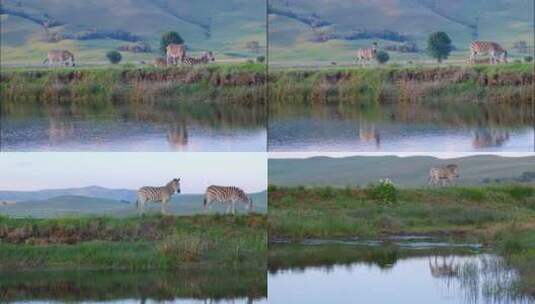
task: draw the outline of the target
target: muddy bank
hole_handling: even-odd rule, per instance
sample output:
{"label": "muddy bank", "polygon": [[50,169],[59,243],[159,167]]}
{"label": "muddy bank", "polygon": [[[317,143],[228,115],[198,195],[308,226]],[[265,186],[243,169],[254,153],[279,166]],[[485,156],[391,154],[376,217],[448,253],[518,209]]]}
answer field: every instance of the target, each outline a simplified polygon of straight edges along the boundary
{"label": "muddy bank", "polygon": [[532,87],[534,80],[533,65],[525,64],[512,64],[508,65],[464,67],[400,68],[387,67],[371,69],[354,68],[318,70],[299,70],[277,71],[270,74],[270,99],[276,102],[321,102],[338,101],[351,102],[374,101],[384,102],[393,101],[424,101],[430,99],[436,99],[466,102],[527,103],[531,101]]}
{"label": "muddy bank", "polygon": [[10,100],[37,100],[51,102],[64,101],[69,100],[74,101],[94,98],[123,99],[138,101],[152,101],[157,98],[179,98],[197,101],[215,101],[249,103],[263,103],[266,76],[264,66],[256,64],[244,64],[230,66],[216,65],[212,66],[157,68],[130,68],[126,67],[114,68],[72,68],[37,70],[10,70],[0,73],[0,88],[2,88],[2,98]]}

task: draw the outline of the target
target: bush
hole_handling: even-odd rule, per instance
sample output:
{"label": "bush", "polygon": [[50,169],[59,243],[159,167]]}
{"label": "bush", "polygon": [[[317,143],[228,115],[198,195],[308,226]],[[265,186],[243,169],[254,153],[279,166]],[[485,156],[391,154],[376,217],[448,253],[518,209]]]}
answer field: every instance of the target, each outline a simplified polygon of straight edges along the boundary
{"label": "bush", "polygon": [[386,51],[379,51],[378,53],[377,51],[376,59],[379,64],[383,64],[390,60],[389,55]]}
{"label": "bush", "polygon": [[453,48],[450,37],[444,32],[435,32],[430,35],[428,39],[427,46],[427,51],[430,56],[436,59],[439,63],[443,60],[448,58],[450,53]]}
{"label": "bush", "polygon": [[532,62],[533,61],[533,57],[531,56],[526,56],[525,58],[524,56],[524,61],[528,63]]}
{"label": "bush", "polygon": [[117,51],[113,50],[106,53],[106,56],[110,63],[115,64],[119,63],[122,59],[122,55]]}
{"label": "bush", "polygon": [[264,63],[265,59],[265,56],[258,56],[256,59],[257,62],[260,63]]}
{"label": "bush", "polygon": [[161,38],[160,45],[160,50],[162,54],[166,54],[166,49],[169,44],[183,44],[184,42],[183,38],[180,35],[180,34],[174,31],[170,31],[165,33],[164,33]]}
{"label": "bush", "polygon": [[398,191],[392,182],[388,179],[382,179],[376,184],[371,184],[368,188],[369,195],[374,199],[387,204],[392,204],[397,203],[398,199]]}

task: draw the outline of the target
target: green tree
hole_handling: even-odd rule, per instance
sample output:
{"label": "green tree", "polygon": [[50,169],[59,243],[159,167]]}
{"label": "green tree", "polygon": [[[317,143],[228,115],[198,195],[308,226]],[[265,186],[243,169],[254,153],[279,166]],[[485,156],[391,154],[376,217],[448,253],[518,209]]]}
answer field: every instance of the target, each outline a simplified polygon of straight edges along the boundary
{"label": "green tree", "polygon": [[453,47],[452,46],[450,37],[444,32],[435,32],[430,35],[428,39],[427,46],[427,51],[430,56],[434,58],[440,63],[442,60],[447,59]]}
{"label": "green tree", "polygon": [[122,57],[121,53],[115,50],[113,50],[106,53],[106,56],[110,63],[115,64],[119,63],[122,59]]}
{"label": "green tree", "polygon": [[160,45],[160,51],[164,54],[166,53],[166,49],[169,44],[182,44],[185,42],[184,41],[180,35],[180,34],[174,31],[170,31],[165,33],[164,33],[161,38]]}
{"label": "green tree", "polygon": [[389,54],[385,51],[378,51],[376,55],[376,59],[378,63],[383,64],[390,60]]}

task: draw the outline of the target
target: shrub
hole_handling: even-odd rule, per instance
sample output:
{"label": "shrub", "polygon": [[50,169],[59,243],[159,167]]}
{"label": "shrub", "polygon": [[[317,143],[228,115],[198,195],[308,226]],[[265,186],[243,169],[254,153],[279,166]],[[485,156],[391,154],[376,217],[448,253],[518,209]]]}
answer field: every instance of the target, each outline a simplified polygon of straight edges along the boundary
{"label": "shrub", "polygon": [[122,59],[122,55],[117,51],[113,50],[106,53],[106,56],[110,63],[115,64],[119,63]]}
{"label": "shrub", "polygon": [[159,252],[164,256],[168,257],[171,261],[175,263],[180,264],[180,262],[195,262],[199,261],[207,246],[201,235],[193,235],[181,234],[179,235],[173,235],[169,236],[165,239],[161,243],[158,248]]}
{"label": "shrub", "polygon": [[385,51],[379,51],[378,53],[377,51],[376,59],[378,63],[383,64],[390,60],[389,54]]}
{"label": "shrub", "polygon": [[183,44],[184,42],[183,38],[180,35],[180,34],[174,31],[170,31],[165,33],[164,33],[161,38],[160,45],[160,50],[162,54],[166,54],[166,49],[169,44]]}
{"label": "shrub", "polygon": [[450,37],[444,32],[435,32],[430,35],[428,39],[427,46],[427,51],[430,56],[436,59],[439,63],[443,60],[448,58],[450,53],[453,48]]}
{"label": "shrub", "polygon": [[368,190],[370,196],[374,199],[386,204],[392,204],[397,203],[398,199],[398,191],[392,182],[388,179],[381,179],[377,184],[373,184],[369,185]]}
{"label": "shrub", "polygon": [[264,63],[265,61],[265,56],[258,56],[256,59],[257,62],[260,63]]}
{"label": "shrub", "polygon": [[525,56],[524,59],[525,62],[529,63],[533,61],[533,57],[531,56]]}

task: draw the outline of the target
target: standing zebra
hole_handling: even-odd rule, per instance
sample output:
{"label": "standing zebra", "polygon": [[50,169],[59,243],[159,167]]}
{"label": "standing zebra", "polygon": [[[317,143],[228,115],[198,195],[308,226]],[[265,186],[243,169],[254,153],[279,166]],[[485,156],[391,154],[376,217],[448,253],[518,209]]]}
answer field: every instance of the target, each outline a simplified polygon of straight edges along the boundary
{"label": "standing zebra", "polygon": [[491,64],[495,64],[498,62],[502,62],[507,63],[507,58],[508,54],[506,50],[499,44],[495,42],[487,41],[473,41],[470,45],[470,62],[475,64],[475,56],[478,55],[490,54],[490,60]]}
{"label": "standing zebra", "polygon": [[191,57],[185,56],[183,59],[182,63],[188,65],[193,65],[206,64],[212,61],[212,62],[215,61],[215,57],[211,51],[204,53],[201,57],[195,58],[197,57]]}
{"label": "standing zebra", "polygon": [[167,65],[176,64],[183,61],[186,55],[186,46],[183,44],[169,44],[166,48],[166,61]]}
{"label": "standing zebra", "polygon": [[431,167],[429,171],[428,185],[436,185],[440,184],[444,186],[448,183],[453,183],[455,179],[459,179],[459,169],[458,165],[454,164],[449,164],[445,166]]}
{"label": "standing zebra", "polygon": [[74,56],[70,51],[64,50],[52,50],[47,53],[47,57],[43,62],[43,64],[48,63],[49,66],[70,66],[74,67],[75,65],[75,61]]}
{"label": "standing zebra", "polygon": [[377,52],[377,46],[378,46],[377,42],[374,42],[372,47],[364,48],[362,48],[357,51],[356,60],[359,63],[368,62],[376,58]]}
{"label": "standing zebra", "polygon": [[253,207],[252,199],[247,196],[243,190],[237,187],[231,186],[222,186],[212,185],[207,188],[205,193],[203,205],[204,209],[210,208],[213,202],[218,202],[224,204],[228,204],[226,212],[227,214],[231,209],[233,214],[235,214],[235,203],[240,202],[246,204],[246,208],[248,211],[252,211]]}
{"label": "standing zebra", "polygon": [[147,186],[141,187],[138,191],[138,197],[136,203],[136,205],[140,213],[143,213],[145,202],[152,201],[156,203],[159,202],[161,203],[161,213],[164,214],[166,213],[165,206],[169,201],[171,197],[175,192],[180,194],[180,178],[175,178],[168,183],[162,187],[157,187]]}

